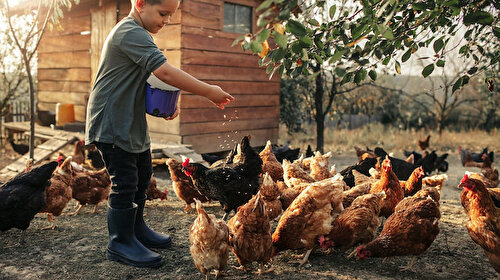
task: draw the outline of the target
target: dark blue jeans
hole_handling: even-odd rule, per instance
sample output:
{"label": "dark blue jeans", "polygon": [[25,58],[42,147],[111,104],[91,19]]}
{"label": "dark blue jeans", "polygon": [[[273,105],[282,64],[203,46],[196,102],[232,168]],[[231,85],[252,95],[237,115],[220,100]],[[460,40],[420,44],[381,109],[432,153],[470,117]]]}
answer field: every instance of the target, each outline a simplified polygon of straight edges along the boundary
{"label": "dark blue jeans", "polygon": [[112,183],[109,199],[109,203],[112,208],[121,209],[132,208],[132,201],[144,199],[146,191],[152,175],[152,163],[150,150],[140,153],[130,153],[112,144],[102,143],[95,143],[96,147],[101,151],[106,167],[111,179]]}

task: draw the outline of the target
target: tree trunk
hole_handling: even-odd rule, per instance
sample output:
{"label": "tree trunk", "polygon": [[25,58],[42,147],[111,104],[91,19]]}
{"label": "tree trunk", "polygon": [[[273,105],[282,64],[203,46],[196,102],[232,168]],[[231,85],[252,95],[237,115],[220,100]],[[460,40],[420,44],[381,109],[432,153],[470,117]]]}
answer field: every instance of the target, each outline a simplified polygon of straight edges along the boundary
{"label": "tree trunk", "polygon": [[[316,85],[315,94],[315,107],[316,111],[315,118],[316,122],[317,150],[323,153],[324,145],[324,126],[325,116],[323,112],[323,101],[324,95],[323,80],[323,76],[321,72],[315,78]],[[316,71],[321,71],[319,67],[314,67]]]}
{"label": "tree trunk", "polygon": [[30,102],[30,129],[29,150],[29,158],[34,160],[34,137],[35,133],[34,112],[35,107],[34,86],[33,78],[32,76],[31,69],[28,58],[26,56],[26,52],[23,53],[24,62],[26,67],[29,84]]}

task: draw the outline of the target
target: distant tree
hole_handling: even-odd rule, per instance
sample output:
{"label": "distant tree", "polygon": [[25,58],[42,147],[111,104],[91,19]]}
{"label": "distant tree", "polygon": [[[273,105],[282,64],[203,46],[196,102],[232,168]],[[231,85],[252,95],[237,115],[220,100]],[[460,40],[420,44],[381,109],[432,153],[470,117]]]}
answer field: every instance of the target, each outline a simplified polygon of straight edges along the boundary
{"label": "distant tree", "polygon": [[[59,19],[63,16],[62,7],[71,7],[73,2],[77,4],[80,0],[41,0],[31,1],[24,4],[23,9],[24,13],[19,11],[12,12],[7,0],[0,1],[0,11],[7,20],[7,24],[10,32],[10,38],[14,43],[15,47],[20,51],[22,60],[19,64],[24,67],[29,86],[30,106],[30,149],[29,156],[32,160],[34,156],[34,142],[35,128],[34,124],[35,114],[35,85],[33,73],[34,58],[43,34],[47,27],[52,27],[53,24],[57,24]],[[31,17],[33,20],[25,21],[26,17]],[[18,28],[23,25],[23,29]]]}

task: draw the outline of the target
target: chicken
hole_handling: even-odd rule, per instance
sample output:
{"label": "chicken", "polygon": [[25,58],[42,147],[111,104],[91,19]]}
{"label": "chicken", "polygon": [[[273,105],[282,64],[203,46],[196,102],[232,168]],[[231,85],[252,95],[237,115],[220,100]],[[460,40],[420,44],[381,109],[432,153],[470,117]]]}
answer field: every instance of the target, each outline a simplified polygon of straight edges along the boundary
{"label": "chicken", "polygon": [[82,168],[75,163],[71,165],[72,185],[72,195],[74,199],[78,201],[79,204],[73,215],[77,215],[80,211],[83,205],[90,204],[95,206],[92,212],[96,214],[99,203],[105,200],[107,200],[111,189],[111,180],[106,168],[96,171],[90,171]]}
{"label": "chicken", "polygon": [[[260,266],[259,271],[259,275],[263,272],[262,269],[265,264],[270,262],[273,252],[273,246],[271,236],[271,228],[263,197],[260,192],[244,205],[239,207],[237,213],[229,220],[228,225],[230,231],[229,242],[236,257],[240,265],[240,269],[247,270],[245,266],[254,262],[258,262]],[[266,174],[266,178],[272,181],[271,177]]]}
{"label": "chicken", "polygon": [[86,149],[87,154],[86,157],[85,164],[94,170],[98,170],[104,168],[105,164],[101,154],[99,150],[94,146],[96,145],[90,145],[90,147]]}
{"label": "chicken", "polygon": [[487,188],[488,192],[494,203],[497,208],[500,208],[500,188]]}
{"label": "chicken", "polygon": [[482,247],[491,264],[496,271],[500,274],[500,208],[495,207],[494,203],[489,194],[486,187],[482,181],[469,177],[468,171],[458,185],[463,188],[460,196],[461,202],[469,219],[466,225],[469,234],[473,241]]}
{"label": "chicken", "polygon": [[184,209],[185,213],[192,211],[191,204],[194,203],[194,199],[197,199],[202,202],[207,202],[208,198],[199,193],[195,188],[189,176],[186,175],[182,170],[182,162],[177,160],[178,159],[170,158],[166,162],[169,170],[172,181],[172,186],[174,191],[176,195],[180,200],[184,201],[186,205]]}
{"label": "chicken", "polygon": [[386,196],[384,192],[376,194],[367,194],[357,197],[349,207],[347,208],[334,220],[331,232],[325,237],[320,237],[320,246],[324,249],[331,247],[336,247],[344,250],[352,247],[358,243],[365,243],[374,239],[380,224],[379,215],[382,199]]}
{"label": "chicken", "polygon": [[400,184],[399,180],[392,170],[392,166],[388,156],[386,158],[382,164],[382,168],[381,176],[380,180],[375,183],[371,186],[370,193],[379,193],[385,190],[386,197],[383,199],[382,206],[380,213],[381,216],[389,217],[394,211],[395,206],[404,198],[404,191]]}
{"label": "chicken", "polygon": [[418,147],[422,150],[426,150],[429,146],[429,142],[431,135],[429,135],[423,140],[418,140]]}
{"label": "chicken", "polygon": [[485,178],[486,178],[490,180],[493,187],[497,187],[499,184],[499,173],[497,169],[495,169],[491,162],[491,161],[487,154],[483,154],[482,156],[483,162],[481,167],[481,171]]}
{"label": "chicken", "polygon": [[282,209],[285,210],[289,207],[298,195],[305,189],[306,185],[307,184],[303,184],[305,188],[297,187],[293,188],[289,188],[284,182],[278,180],[277,185],[278,186],[280,193],[280,198],[279,198],[282,205]]}
{"label": "chicken", "polygon": [[430,176],[428,177],[424,177],[422,180],[422,184],[423,186],[434,187],[438,187],[442,188],[443,187],[445,182],[448,178],[448,175],[446,174],[439,174],[437,175]]}
{"label": "chicken", "polygon": [[51,225],[51,226],[46,228],[55,229],[55,221],[54,217],[60,216],[62,212],[68,203],[72,198],[72,191],[71,186],[72,182],[72,178],[68,171],[71,167],[71,157],[69,157],[60,164],[62,165],[58,167],[52,176],[50,181],[50,185],[45,190],[46,202],[46,206],[40,210],[40,213],[47,213],[47,218]]}
{"label": "chicken", "polygon": [[281,214],[282,210],[282,202],[280,201],[280,197],[281,193],[277,185],[267,172],[264,176],[263,181],[260,187],[260,194],[265,205],[266,210],[269,220],[273,220]]}
{"label": "chicken", "polygon": [[263,174],[267,173],[271,176],[274,181],[283,180],[283,168],[281,164],[276,158],[273,152],[272,151],[271,142],[267,141],[265,148],[261,151],[259,155],[263,162],[262,168],[263,172]]}
{"label": "chicken", "polygon": [[323,155],[318,151],[317,151],[312,159],[310,163],[310,175],[314,180],[319,181],[332,177],[329,169],[330,163],[331,152],[329,152]]}
{"label": "chicken", "polygon": [[84,146],[85,144],[83,140],[79,140],[74,143],[74,147],[72,155],[73,161],[80,165],[82,165],[85,161],[85,155]]}
{"label": "chicken", "polygon": [[366,150],[364,150],[356,146],[354,146],[355,152],[356,150],[356,155],[358,158],[358,162],[360,162],[367,158],[375,158],[377,157],[375,153],[367,147]]}
{"label": "chicken", "polygon": [[[387,219],[381,232],[377,238],[366,244],[358,247],[356,255],[357,259],[364,259],[372,257],[385,257],[422,254],[432,244],[439,232],[439,227],[438,222],[441,216],[438,204],[429,196],[425,197],[409,197],[404,200],[411,202],[405,207],[396,211]],[[411,270],[415,259],[413,258],[407,268]]]}
{"label": "chicken", "polygon": [[363,174],[368,176],[370,175],[369,170],[374,167],[377,163],[377,159],[375,158],[366,158],[366,159],[357,164],[350,166],[347,167],[341,171],[340,172],[344,179],[343,179],[346,183],[351,188],[355,186],[354,177],[352,170],[355,170]]}
{"label": "chicken", "polygon": [[147,199],[150,200],[158,199],[165,200],[167,199],[167,190],[163,191],[163,192],[157,188],[157,182],[154,176],[151,176],[150,184],[148,186],[146,192]]}
{"label": "chicken", "polygon": [[315,181],[315,179],[310,176],[308,172],[307,172],[301,167],[301,163],[297,161],[291,163],[287,160],[283,160],[283,165],[284,173],[283,178],[286,185],[291,188],[301,183],[310,183]]}
{"label": "chicken", "polygon": [[494,161],[494,151],[488,152],[488,147],[484,148],[481,153],[470,152],[470,151],[459,146],[458,148],[458,152],[460,156],[462,165],[463,167],[467,161],[471,161],[478,162],[478,163],[483,162],[482,157],[483,154],[487,154],[490,160]]}
{"label": "chicken", "polygon": [[23,155],[29,152],[29,146],[25,144],[20,143],[18,144],[17,145],[13,139],[8,139],[9,142],[13,150],[17,153],[21,155]]}
{"label": "chicken", "polygon": [[353,171],[352,169],[352,173],[354,177],[354,180],[355,186],[368,182],[375,182],[376,180],[362,173],[361,173],[354,169]]}
{"label": "chicken", "polygon": [[[469,177],[473,178],[474,179],[479,180],[488,188],[495,188],[496,186],[495,182],[494,182],[487,178],[485,176],[483,173],[469,172]],[[460,188],[460,186],[457,187]]]}
{"label": "chicken", "polygon": [[411,196],[413,195],[422,188],[422,180],[425,175],[425,174],[422,167],[417,167],[413,172],[408,179],[408,180],[404,181],[400,181],[401,187],[403,188],[405,197],[406,196]]}
{"label": "chicken", "polygon": [[29,226],[31,221],[38,212],[46,205],[45,196],[45,190],[50,184],[50,179],[57,166],[57,162],[53,161],[26,172],[22,172],[12,179],[5,183],[0,188],[0,231],[5,231],[14,227],[23,231],[21,238],[21,242],[23,242],[24,232]]}
{"label": "chicken", "polygon": [[356,198],[363,195],[370,193],[372,182],[366,182],[355,186],[354,187],[344,191],[343,194],[344,195],[343,200],[343,207],[345,208],[349,207]]}
{"label": "chicken", "polygon": [[307,260],[313,248],[318,237],[330,233],[333,221],[343,210],[342,202],[343,196],[343,189],[345,184],[342,180],[340,175],[336,175],[335,177],[324,180],[325,184],[312,184],[303,191],[292,203],[282,215],[272,236],[273,244],[276,248],[276,252],[289,249],[293,250],[306,249],[307,251],[302,261],[300,261],[299,266],[303,265]]}
{"label": "chicken", "polygon": [[208,274],[213,270],[217,270],[217,278],[225,268],[229,255],[230,246],[229,243],[229,229],[223,220],[217,220],[213,214],[207,214],[203,208],[201,202],[195,198],[194,199],[198,215],[189,230],[190,252],[195,265],[206,277],[208,280]]}
{"label": "chicken", "polygon": [[189,158],[182,164],[182,169],[186,175],[190,176],[194,186],[200,193],[210,199],[219,201],[225,212],[224,216],[224,220],[226,220],[230,212],[240,206],[246,203],[251,197],[257,193],[260,186],[260,175],[262,172],[262,161],[258,154],[250,147],[249,137],[245,136],[241,141],[240,146],[242,161],[232,166],[228,166],[224,165],[216,168],[208,168],[203,165],[195,163],[189,163]]}

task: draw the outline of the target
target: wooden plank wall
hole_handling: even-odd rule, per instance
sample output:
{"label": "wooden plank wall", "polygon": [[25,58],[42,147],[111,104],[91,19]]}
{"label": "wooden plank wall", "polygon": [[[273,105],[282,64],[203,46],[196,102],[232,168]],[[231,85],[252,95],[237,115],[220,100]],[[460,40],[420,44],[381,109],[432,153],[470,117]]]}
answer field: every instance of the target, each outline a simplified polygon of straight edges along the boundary
{"label": "wooden plank wall", "polygon": [[47,31],[42,37],[38,51],[38,109],[55,111],[56,103],[71,103],[75,104],[75,117],[77,121],[85,121],[85,109],[86,99],[90,90],[90,81],[91,77],[90,68],[90,40],[91,36],[88,32],[91,28],[89,9],[91,5],[83,0],[80,5],[74,6],[72,11],[65,11],[64,17],[60,22],[60,26]]}
{"label": "wooden plank wall", "polygon": [[[224,1],[192,0],[183,0],[182,5],[181,48],[181,68],[185,71],[200,79],[209,83],[218,85],[236,98],[225,110],[221,110],[211,104],[208,100],[189,93],[183,93],[181,101],[180,132],[182,143],[191,144],[196,151],[202,153],[229,150],[240,140],[243,135],[252,135],[251,146],[264,145],[268,139],[275,143],[278,137],[279,115],[279,78],[269,79],[264,70],[258,66],[258,57],[247,52],[243,52],[239,46],[231,47],[232,42],[241,34],[223,32],[223,11]],[[229,1],[254,7],[254,29],[255,27],[255,9],[260,1],[246,0]]]}

